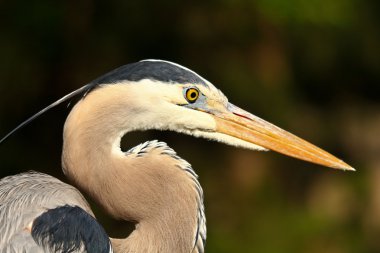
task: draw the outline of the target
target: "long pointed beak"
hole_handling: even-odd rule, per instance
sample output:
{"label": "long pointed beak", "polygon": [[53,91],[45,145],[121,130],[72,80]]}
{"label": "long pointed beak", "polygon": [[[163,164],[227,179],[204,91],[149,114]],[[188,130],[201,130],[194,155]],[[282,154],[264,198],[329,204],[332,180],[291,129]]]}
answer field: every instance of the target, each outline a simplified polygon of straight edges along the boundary
{"label": "long pointed beak", "polygon": [[222,113],[213,113],[217,125],[215,131],[235,137],[240,139],[292,157],[321,165],[337,169],[348,170],[354,171],[355,169],[341,160],[325,151],[306,141],[274,125],[243,110],[231,104],[228,104],[227,111]]}

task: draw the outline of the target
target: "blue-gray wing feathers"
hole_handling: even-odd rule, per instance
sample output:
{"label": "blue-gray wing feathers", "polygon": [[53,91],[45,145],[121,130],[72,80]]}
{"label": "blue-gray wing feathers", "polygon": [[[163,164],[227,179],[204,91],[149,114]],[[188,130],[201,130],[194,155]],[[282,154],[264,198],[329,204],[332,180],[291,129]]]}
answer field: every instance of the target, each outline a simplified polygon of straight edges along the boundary
{"label": "blue-gray wing feathers", "polygon": [[111,248],[109,239],[102,227],[96,221],[88,204],[80,192],[72,186],[66,184],[55,178],[45,174],[33,172],[30,172],[6,177],[0,180],[0,252],[18,253],[29,252],[34,253],[57,252],[110,252]]}

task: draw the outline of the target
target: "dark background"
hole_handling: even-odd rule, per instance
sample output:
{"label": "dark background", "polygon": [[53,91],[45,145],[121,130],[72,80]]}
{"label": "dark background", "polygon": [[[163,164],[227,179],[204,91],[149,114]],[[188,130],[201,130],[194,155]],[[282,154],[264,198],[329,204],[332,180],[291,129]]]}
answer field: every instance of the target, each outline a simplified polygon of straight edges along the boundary
{"label": "dark background", "polygon": [[[76,1],[16,1],[0,1],[0,136],[4,135],[22,121],[50,103],[115,67],[147,58],[156,58],[174,61],[199,73],[221,89],[233,103],[310,141],[338,156],[356,168],[358,172],[342,172],[303,162],[271,152],[252,152],[177,134],[152,131],[147,133],[129,134],[125,142],[125,149],[145,140],[156,139],[165,141],[194,166],[204,190],[208,229],[207,252],[306,252],[311,253],[380,252],[380,14],[380,1],[338,0],[320,1],[316,0],[198,1]],[[21,130],[0,146],[1,177],[33,169],[45,172],[64,180],[60,164],[63,124],[69,109],[63,104]],[[106,219],[103,213],[93,204],[96,213],[110,235],[117,236],[127,235],[117,221]]]}

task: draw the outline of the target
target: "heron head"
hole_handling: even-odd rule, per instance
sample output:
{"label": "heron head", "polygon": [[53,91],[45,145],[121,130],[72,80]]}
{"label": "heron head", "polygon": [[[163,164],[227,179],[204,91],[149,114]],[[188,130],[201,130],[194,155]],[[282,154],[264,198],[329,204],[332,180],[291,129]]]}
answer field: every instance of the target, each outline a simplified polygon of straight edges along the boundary
{"label": "heron head", "polygon": [[353,170],[353,168],[339,159],[317,147],[286,131],[230,103],[225,95],[208,81],[196,73],[184,67],[174,63],[160,60],[146,60],[121,67],[95,80],[90,84],[94,87],[107,87],[116,91],[117,95],[126,91],[125,96],[121,95],[127,102],[128,110],[135,114],[133,120],[137,129],[151,129],[170,130],[218,141],[234,146],[256,150],[272,150],[299,159],[338,169]]}
{"label": "heron head", "polygon": [[[87,103],[89,108],[81,111],[88,114],[95,111],[102,111],[96,119],[105,118],[109,114],[118,114],[114,118],[120,122],[109,122],[122,128],[129,128],[124,131],[153,129],[170,130],[218,141],[234,146],[256,150],[272,150],[295,158],[338,169],[349,170],[354,170],[353,168],[341,160],[323,150],[280,128],[230,103],[224,94],[208,81],[189,69],[171,62],[159,60],[145,60],[125,65],[105,74],[79,89],[67,95],[45,108],[22,123],[0,140],[0,144],[16,131],[50,109],[75,96],[82,95],[82,99],[75,108],[86,105],[86,101],[90,101],[89,97],[93,97],[93,103]],[[122,115],[129,115],[128,120],[124,120]],[[105,109],[100,110],[96,107]]]}

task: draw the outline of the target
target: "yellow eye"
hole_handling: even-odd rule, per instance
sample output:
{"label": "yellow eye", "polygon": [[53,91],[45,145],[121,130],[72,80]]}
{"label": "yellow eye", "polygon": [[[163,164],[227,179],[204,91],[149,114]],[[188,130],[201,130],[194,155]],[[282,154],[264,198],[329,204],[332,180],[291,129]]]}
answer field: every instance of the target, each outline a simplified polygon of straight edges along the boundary
{"label": "yellow eye", "polygon": [[193,103],[198,99],[199,95],[199,90],[195,88],[190,88],[186,90],[186,98],[189,103]]}

